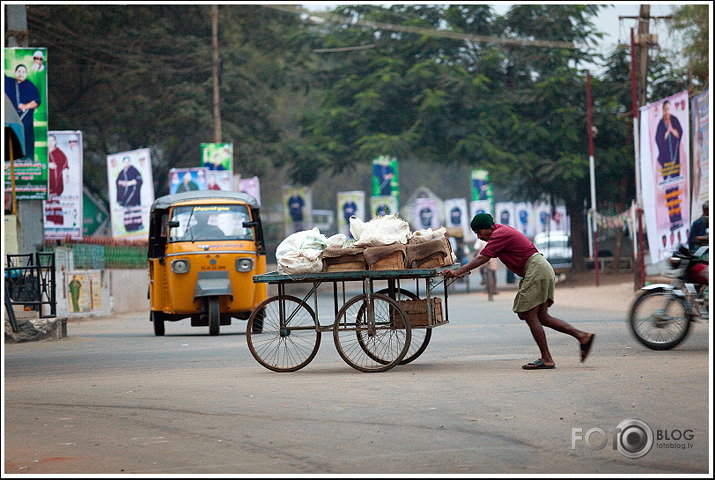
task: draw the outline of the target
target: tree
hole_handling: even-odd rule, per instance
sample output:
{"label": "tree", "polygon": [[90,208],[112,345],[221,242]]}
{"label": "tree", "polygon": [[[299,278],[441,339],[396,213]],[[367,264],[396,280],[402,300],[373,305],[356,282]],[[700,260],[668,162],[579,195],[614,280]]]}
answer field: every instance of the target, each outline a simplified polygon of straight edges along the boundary
{"label": "tree", "polygon": [[710,57],[709,24],[710,18],[709,5],[704,4],[696,5],[683,5],[676,8],[673,13],[673,17],[668,23],[669,27],[681,36],[682,49],[680,51],[686,58],[686,64],[687,74],[691,88],[703,88],[709,85],[709,61]]}

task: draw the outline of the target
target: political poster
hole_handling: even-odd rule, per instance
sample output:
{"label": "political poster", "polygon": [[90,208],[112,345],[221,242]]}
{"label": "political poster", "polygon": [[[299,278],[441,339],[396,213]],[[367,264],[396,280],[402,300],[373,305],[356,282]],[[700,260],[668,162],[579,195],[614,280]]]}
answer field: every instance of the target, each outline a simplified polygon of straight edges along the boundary
{"label": "political poster", "polygon": [[258,177],[256,176],[248,178],[243,178],[239,175],[234,175],[233,183],[234,187],[233,186],[234,191],[246,193],[252,195],[257,201],[259,205],[261,205],[260,190],[260,182]]}
{"label": "political poster", "polygon": [[689,116],[688,91],[684,91],[640,108],[641,130],[641,148],[640,163],[643,203],[651,262],[656,263],[668,257],[679,245],[687,242],[690,224],[689,177],[689,147],[690,141],[688,124]]}
{"label": "political poster", "polygon": [[348,239],[353,237],[350,231],[350,218],[353,216],[365,222],[365,192],[361,191],[346,191],[344,192],[337,192],[337,203],[338,233],[344,233]]}
{"label": "political poster", "polygon": [[529,238],[533,238],[535,234],[535,223],[533,212],[533,206],[531,202],[518,202],[515,204],[516,224],[515,228]]}
{"label": "political poster", "polygon": [[397,215],[399,213],[398,204],[398,199],[393,196],[373,196],[370,200],[370,218],[367,219],[368,222],[371,218],[393,214]]}
{"label": "political poster", "polygon": [[149,230],[149,213],[154,200],[154,192],[152,176],[150,150],[146,148],[131,151],[121,152],[107,156],[108,189],[109,193],[111,224],[112,236],[116,238],[139,239],[147,239]]}
{"label": "political poster", "polygon": [[229,143],[203,143],[200,145],[201,155],[201,165],[209,170],[224,171],[233,172],[233,144]]}
{"label": "political poster", "polygon": [[83,232],[83,164],[82,131],[48,131],[48,183],[49,187],[48,200],[43,201],[44,215],[44,230],[46,239],[60,239],[69,238],[78,240],[82,238]]}
{"label": "political poster", "polygon": [[299,231],[309,230],[313,228],[312,207],[312,192],[309,187],[297,186],[283,186],[283,199],[286,236]]}
{"label": "political poster", "polygon": [[436,198],[430,197],[415,198],[413,215],[412,217],[416,223],[413,227],[417,230],[425,230],[430,229],[435,230],[441,227],[440,208]]}
{"label": "political poster", "polygon": [[372,178],[372,184],[373,188],[372,197],[383,197],[392,196],[398,200],[397,204],[399,207],[399,186],[398,161],[396,157],[380,156],[372,160],[373,171]]}
{"label": "political poster", "polygon": [[495,215],[494,219],[496,223],[509,226],[518,229],[518,220],[516,212],[516,206],[514,202],[495,202]]}
{"label": "political poster", "polygon": [[207,169],[204,167],[194,167],[190,168],[171,168],[169,172],[169,182],[170,180],[169,193],[172,194],[181,193],[190,191],[207,190]]}
{"label": "political poster", "polygon": [[101,310],[101,271],[97,270],[84,270],[82,271],[70,271],[66,272],[65,277],[66,284],[64,289],[69,293],[68,300],[68,310],[71,315],[92,313],[90,312]]}
{"label": "political poster", "polygon": [[692,122],[693,148],[693,173],[691,215],[689,224],[699,217],[702,211],[702,204],[709,199],[709,187],[710,183],[709,166],[709,88],[704,92],[696,96],[691,99]]}
{"label": "political poster", "polygon": [[48,149],[47,60],[47,48],[4,48],[4,91],[18,115],[23,126],[24,135],[23,140],[26,155],[11,162],[4,162],[4,177],[5,191],[11,191],[12,187],[11,171],[14,171],[14,186],[16,199],[48,200]]}
{"label": "political poster", "polygon": [[471,218],[469,215],[466,199],[462,198],[444,199],[443,206],[444,210],[445,226],[450,236],[466,238],[469,236]]}

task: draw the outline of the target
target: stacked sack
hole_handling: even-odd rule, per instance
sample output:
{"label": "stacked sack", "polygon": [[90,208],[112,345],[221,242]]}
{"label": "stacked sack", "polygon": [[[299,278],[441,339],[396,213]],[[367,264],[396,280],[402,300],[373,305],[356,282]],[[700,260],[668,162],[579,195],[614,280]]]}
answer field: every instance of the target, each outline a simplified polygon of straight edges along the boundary
{"label": "stacked sack", "polygon": [[354,239],[349,241],[344,234],[338,234],[328,238],[319,232],[319,228],[292,234],[279,245],[276,251],[279,272],[289,274],[312,273],[324,271],[397,270],[417,268],[433,268],[449,265],[455,262],[456,258],[445,235],[445,227],[433,231],[429,229],[412,233],[407,222],[394,215],[386,215],[364,222],[353,216],[350,220],[350,231]]}

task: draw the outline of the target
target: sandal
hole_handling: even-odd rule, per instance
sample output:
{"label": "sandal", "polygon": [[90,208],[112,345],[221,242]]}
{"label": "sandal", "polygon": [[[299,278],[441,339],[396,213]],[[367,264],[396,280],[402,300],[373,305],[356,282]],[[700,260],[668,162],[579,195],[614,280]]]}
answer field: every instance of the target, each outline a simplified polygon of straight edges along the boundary
{"label": "sandal", "polygon": [[595,339],[595,334],[590,334],[590,336],[588,340],[584,343],[580,344],[581,363],[582,362],[584,362],[588,356],[592,347],[594,339]]}
{"label": "sandal", "polygon": [[541,358],[538,359],[530,363],[523,365],[522,368],[526,370],[551,369],[555,368],[555,365],[548,365],[544,364]]}

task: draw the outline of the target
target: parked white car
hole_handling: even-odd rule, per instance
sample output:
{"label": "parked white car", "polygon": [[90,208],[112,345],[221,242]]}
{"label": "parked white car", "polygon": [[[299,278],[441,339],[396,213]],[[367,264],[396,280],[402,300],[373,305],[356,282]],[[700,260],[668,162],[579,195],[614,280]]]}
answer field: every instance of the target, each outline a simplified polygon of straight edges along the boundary
{"label": "parked white car", "polygon": [[556,274],[565,272],[572,268],[572,251],[569,232],[563,231],[551,231],[549,232],[536,234],[533,242],[536,247],[551,264]]}

